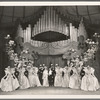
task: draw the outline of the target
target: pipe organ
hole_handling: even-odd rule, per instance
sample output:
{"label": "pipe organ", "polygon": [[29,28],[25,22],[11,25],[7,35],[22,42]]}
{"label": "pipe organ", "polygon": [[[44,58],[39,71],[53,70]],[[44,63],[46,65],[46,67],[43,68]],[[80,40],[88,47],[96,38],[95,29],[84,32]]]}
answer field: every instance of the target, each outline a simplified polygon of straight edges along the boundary
{"label": "pipe organ", "polygon": [[86,40],[88,36],[87,37],[87,33],[85,27],[83,23],[83,18],[82,18],[79,25],[78,32],[78,38],[80,35],[84,36],[84,40]]}
{"label": "pipe organ", "polygon": [[[69,26],[70,32],[70,39],[64,41],[69,42],[69,41],[72,42],[73,41],[78,42],[78,37],[81,35],[83,35],[85,39],[87,38],[87,34],[84,26],[82,22],[82,20],[79,25],[79,26],[78,30],[77,28],[74,28],[76,27],[72,25],[72,24],[71,22]],[[37,41],[35,40],[31,40],[31,26],[29,23],[28,27],[25,27],[27,28],[23,30],[21,26],[22,25],[19,25],[17,33],[17,36],[19,36],[23,38],[24,38],[24,43],[27,42],[31,43],[33,44],[31,45],[35,45],[36,42],[33,43],[31,42],[33,41]],[[44,42],[38,41],[37,42],[38,43],[42,43]],[[68,29],[65,29],[67,30],[63,30],[66,31],[66,34]],[[37,27],[34,28],[37,29]],[[36,29],[35,32],[37,32]],[[40,31],[39,29],[38,33]],[[35,26],[37,26],[36,24]],[[42,29],[41,31],[43,31]],[[61,42],[60,40],[59,42]],[[67,28],[67,27],[66,26],[66,28]],[[37,43],[37,45],[38,45],[38,44]]]}
{"label": "pipe organ", "polygon": [[31,43],[30,42],[31,36],[31,25],[29,23],[28,27],[25,27],[27,28],[23,30],[20,24],[17,31],[17,36],[19,36],[23,38],[24,39],[24,43],[27,42]]}
{"label": "pipe organ", "polygon": [[[45,10],[43,15],[41,15],[41,17],[34,26],[35,27],[31,27],[30,23],[27,28],[26,26],[26,29],[22,29],[21,25],[19,25],[17,32],[17,36],[19,36],[23,38],[24,39],[24,43],[28,42],[29,43],[34,47],[39,48],[39,50],[40,50],[40,48],[44,46],[46,50],[52,50],[52,48],[55,49],[59,48],[58,49],[60,50],[58,50],[61,54],[65,52],[64,50],[68,47],[66,46],[68,46],[74,41],[76,44],[78,41],[78,37],[82,35],[82,37],[83,35],[86,41],[87,37],[87,33],[85,29],[85,27],[83,21],[84,20],[81,20],[78,28],[76,28],[76,27],[71,24],[73,23],[69,23],[69,27],[66,25],[56,13],[55,10],[54,11],[52,7],[47,7],[46,10]],[[32,40],[32,36],[33,37],[38,34],[42,34],[42,32],[46,32],[49,31],[59,32],[60,35],[61,33],[67,35],[65,36],[70,36],[69,39],[61,41],[62,40],[58,41],[49,43],[35,40]],[[54,55],[54,53],[57,54],[56,52],[58,51],[52,52]],[[46,51],[49,53],[50,53],[50,51]],[[49,48],[47,49],[46,49],[47,46]],[[42,49],[41,50],[43,50],[43,47]],[[39,53],[39,51],[37,52]],[[42,51],[45,52],[43,54],[46,52]]]}
{"label": "pipe organ", "polygon": [[43,14],[42,16],[41,14],[41,16],[37,22],[34,26],[32,32],[32,37],[34,37],[34,36],[43,32],[49,31],[53,31],[58,32],[64,34],[68,36],[69,34],[69,30],[67,24],[63,21],[62,20],[58,15],[57,13],[56,15],[56,11],[52,8],[54,7],[47,7]]}

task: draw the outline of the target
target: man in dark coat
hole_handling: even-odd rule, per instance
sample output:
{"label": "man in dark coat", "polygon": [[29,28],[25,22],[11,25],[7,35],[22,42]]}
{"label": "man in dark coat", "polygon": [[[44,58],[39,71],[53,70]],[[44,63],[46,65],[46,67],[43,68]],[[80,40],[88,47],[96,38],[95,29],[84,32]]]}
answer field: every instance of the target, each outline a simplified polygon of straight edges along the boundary
{"label": "man in dark coat", "polygon": [[55,70],[53,65],[52,63],[49,69],[48,82],[49,80],[49,86],[54,86],[55,73]]}
{"label": "man in dark coat", "polygon": [[44,69],[41,64],[40,64],[38,72],[38,75],[41,85],[43,85],[43,81],[42,76],[43,78],[43,73]]}

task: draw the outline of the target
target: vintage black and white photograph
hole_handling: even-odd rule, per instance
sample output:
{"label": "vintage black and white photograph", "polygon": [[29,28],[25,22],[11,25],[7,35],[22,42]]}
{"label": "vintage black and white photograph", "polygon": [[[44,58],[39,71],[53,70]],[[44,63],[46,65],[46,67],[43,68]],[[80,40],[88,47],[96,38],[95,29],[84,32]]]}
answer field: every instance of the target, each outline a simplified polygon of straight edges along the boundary
{"label": "vintage black and white photograph", "polygon": [[58,95],[100,95],[100,4],[96,5],[57,5],[49,5],[45,6],[41,5],[40,6],[36,5],[30,6],[18,6],[14,5],[8,6],[0,6],[0,95]]}

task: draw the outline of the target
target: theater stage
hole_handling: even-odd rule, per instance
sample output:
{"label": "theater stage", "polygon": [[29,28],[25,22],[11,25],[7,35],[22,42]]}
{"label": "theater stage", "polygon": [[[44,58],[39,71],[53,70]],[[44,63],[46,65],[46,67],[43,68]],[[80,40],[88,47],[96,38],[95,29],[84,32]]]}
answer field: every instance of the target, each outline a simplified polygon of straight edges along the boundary
{"label": "theater stage", "polygon": [[0,95],[100,95],[100,89],[97,91],[92,92],[88,91],[89,92],[85,91],[72,89],[68,88],[58,87],[36,87],[27,89],[22,90],[20,89],[10,92],[2,92],[0,89]]}

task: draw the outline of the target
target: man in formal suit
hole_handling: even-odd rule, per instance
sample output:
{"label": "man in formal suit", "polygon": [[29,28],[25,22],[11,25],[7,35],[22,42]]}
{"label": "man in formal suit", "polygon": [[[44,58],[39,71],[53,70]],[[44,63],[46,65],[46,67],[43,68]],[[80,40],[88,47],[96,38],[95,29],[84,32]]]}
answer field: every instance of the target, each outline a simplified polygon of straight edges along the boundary
{"label": "man in formal suit", "polygon": [[52,86],[52,71],[50,66],[48,73],[48,76],[49,86]]}
{"label": "man in formal suit", "polygon": [[55,73],[55,70],[53,64],[51,64],[51,66],[49,68],[49,74],[48,78],[49,82],[49,86],[54,86]]}
{"label": "man in formal suit", "polygon": [[43,78],[42,80],[43,75],[44,67],[40,64],[38,72],[38,75],[41,85],[43,85]]}

